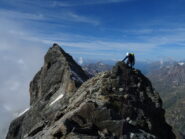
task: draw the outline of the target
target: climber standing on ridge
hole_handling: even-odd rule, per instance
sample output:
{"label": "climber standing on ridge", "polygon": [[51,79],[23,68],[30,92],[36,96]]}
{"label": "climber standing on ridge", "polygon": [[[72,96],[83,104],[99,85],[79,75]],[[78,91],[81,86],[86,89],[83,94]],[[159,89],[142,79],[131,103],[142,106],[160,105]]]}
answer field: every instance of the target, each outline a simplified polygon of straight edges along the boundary
{"label": "climber standing on ridge", "polygon": [[134,53],[128,53],[127,51],[126,56],[122,61],[123,63],[127,58],[127,60],[126,64],[130,67],[133,68],[133,67],[135,63],[135,58]]}

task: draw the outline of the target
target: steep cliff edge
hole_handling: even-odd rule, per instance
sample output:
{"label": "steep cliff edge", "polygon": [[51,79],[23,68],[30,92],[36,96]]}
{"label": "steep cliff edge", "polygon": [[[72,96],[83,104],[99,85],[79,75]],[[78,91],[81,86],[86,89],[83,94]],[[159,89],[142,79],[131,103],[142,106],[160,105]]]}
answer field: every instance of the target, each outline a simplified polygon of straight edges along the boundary
{"label": "steep cliff edge", "polygon": [[103,139],[108,138],[117,139],[121,138],[126,139],[132,138],[153,139],[157,138],[162,139],[174,139],[175,137],[169,125],[165,121],[164,115],[165,111],[162,107],[162,102],[158,93],[153,89],[149,80],[138,70],[129,69],[123,62],[118,62],[111,71],[99,73],[94,77],[88,80],[87,76],[78,64],[56,44],[49,50],[45,57],[45,64],[36,75],[30,85],[30,109],[11,123],[7,137],[7,139],[61,139]]}

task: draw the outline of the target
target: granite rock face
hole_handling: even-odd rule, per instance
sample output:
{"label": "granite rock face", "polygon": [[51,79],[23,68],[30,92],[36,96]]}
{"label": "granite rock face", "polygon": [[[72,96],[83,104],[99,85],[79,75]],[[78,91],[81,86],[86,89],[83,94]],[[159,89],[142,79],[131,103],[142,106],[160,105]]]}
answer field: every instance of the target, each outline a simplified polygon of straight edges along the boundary
{"label": "granite rock face", "polygon": [[84,72],[80,66],[75,62],[71,56],[64,51],[61,47],[56,44],[53,44],[53,47],[51,47],[45,56],[44,61],[44,65],[41,69],[35,76],[33,80],[30,84],[30,105],[32,105],[38,101],[45,99],[47,101],[52,95],[57,93],[55,92],[60,89],[60,93],[61,95],[61,91],[64,95],[72,95],[81,84],[88,79],[88,77]]}
{"label": "granite rock face", "polygon": [[72,59],[72,57],[65,53],[56,43],[48,52],[45,57],[45,63],[41,70],[36,75],[30,85],[30,90],[31,104],[30,109],[11,123],[7,137],[7,139],[86,139],[174,139],[175,137],[169,125],[165,121],[164,115],[165,111],[162,107],[162,102],[158,93],[153,89],[149,80],[138,70],[130,69],[123,62],[118,62],[111,71],[99,73],[94,77],[89,80],[87,76],[83,71],[80,66],[75,63]]}

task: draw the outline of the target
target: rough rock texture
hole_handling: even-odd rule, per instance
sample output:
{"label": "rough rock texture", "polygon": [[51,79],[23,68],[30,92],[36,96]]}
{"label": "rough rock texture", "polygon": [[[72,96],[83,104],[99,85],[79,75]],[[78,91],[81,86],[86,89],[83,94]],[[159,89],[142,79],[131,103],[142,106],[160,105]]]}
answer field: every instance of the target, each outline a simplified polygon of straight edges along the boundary
{"label": "rough rock texture", "polygon": [[46,99],[46,101],[54,94],[58,95],[56,93],[57,90],[60,90],[59,94],[61,94],[61,92],[66,95],[72,95],[81,84],[88,79],[88,77],[84,72],[80,66],[74,61],[72,57],[68,54],[60,47],[56,44],[54,44],[49,50],[45,56],[44,66],[41,69],[35,76],[33,80],[30,84],[30,104],[32,105],[41,99],[45,101]]}
{"label": "rough rock texture", "polygon": [[[47,57],[49,53],[52,62],[57,58],[51,57],[53,55],[58,53],[57,49],[62,50],[57,46],[51,48],[45,58],[45,65],[33,80],[30,87],[31,93],[31,106],[29,110],[21,116],[16,119],[11,123],[7,137],[7,139],[23,139],[21,138],[30,139],[131,139],[174,139],[175,137],[169,125],[165,121],[164,115],[165,111],[162,108],[162,102],[157,92],[152,87],[150,81],[137,70],[130,69],[123,62],[118,62],[111,71],[100,73],[85,82],[81,86],[75,84],[77,78],[72,78],[68,76],[71,72],[70,68],[61,68],[65,66],[65,62],[59,62],[63,60],[62,56],[57,60],[58,64],[57,69],[55,64],[51,63],[48,69],[53,69],[52,72],[48,72],[47,63],[48,65]],[[66,67],[75,67],[74,69],[76,77],[81,77],[84,82],[87,78],[84,73],[78,65],[76,66],[72,65]],[[59,87],[53,91],[52,95],[46,99],[45,98],[50,91],[60,80]],[[69,90],[64,87],[70,82],[74,82],[75,89]],[[57,101],[53,104],[53,96],[61,96],[61,94],[65,94],[62,98],[58,97]],[[61,81],[55,74],[60,75],[64,80]],[[44,69],[47,69],[46,73]],[[85,78],[82,78],[82,74]]]}

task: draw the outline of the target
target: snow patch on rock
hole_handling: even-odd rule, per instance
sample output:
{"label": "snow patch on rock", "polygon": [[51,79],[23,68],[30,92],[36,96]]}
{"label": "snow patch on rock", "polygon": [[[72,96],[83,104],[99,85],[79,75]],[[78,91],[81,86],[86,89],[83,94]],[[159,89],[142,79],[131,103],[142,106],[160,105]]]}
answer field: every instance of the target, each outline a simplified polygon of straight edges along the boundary
{"label": "snow patch on rock", "polygon": [[64,94],[60,94],[55,100],[50,103],[50,107],[51,106],[59,100],[64,96]]}
{"label": "snow patch on rock", "polygon": [[26,108],[25,110],[18,114],[18,117],[22,116],[23,114],[27,112],[30,108]]}

